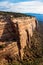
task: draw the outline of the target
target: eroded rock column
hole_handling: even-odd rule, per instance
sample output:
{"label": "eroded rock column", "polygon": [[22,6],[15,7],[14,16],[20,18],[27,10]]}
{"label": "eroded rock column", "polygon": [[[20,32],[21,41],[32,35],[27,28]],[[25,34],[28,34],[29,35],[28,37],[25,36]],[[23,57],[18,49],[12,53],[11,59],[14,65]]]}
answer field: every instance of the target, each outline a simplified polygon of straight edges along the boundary
{"label": "eroded rock column", "polygon": [[23,22],[18,22],[18,25],[20,37],[20,43],[21,47],[20,51],[21,55],[21,60],[23,57],[24,52],[23,49],[25,48],[27,39],[27,34],[25,30],[25,28],[23,24]]}

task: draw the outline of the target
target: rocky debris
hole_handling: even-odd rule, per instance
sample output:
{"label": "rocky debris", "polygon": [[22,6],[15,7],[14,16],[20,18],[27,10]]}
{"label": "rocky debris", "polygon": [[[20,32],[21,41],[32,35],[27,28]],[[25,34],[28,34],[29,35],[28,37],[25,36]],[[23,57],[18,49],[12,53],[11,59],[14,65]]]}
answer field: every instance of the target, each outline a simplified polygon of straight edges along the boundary
{"label": "rocky debris", "polygon": [[[14,56],[14,55],[18,54],[22,60],[24,52],[24,49],[28,42],[29,48],[31,47],[31,44],[29,44],[30,40],[30,36],[31,38],[33,34],[33,31],[37,28],[38,24],[38,22],[35,17],[30,17],[32,18],[28,17],[21,17],[13,18],[13,20],[10,16],[6,15],[8,16],[0,16],[3,18],[0,18],[0,45],[3,44],[7,45],[6,46],[3,50],[0,50],[0,57],[5,55],[6,54],[10,53],[10,54]],[[12,41],[11,43],[9,42]],[[7,42],[8,42],[8,43],[7,44]]]}

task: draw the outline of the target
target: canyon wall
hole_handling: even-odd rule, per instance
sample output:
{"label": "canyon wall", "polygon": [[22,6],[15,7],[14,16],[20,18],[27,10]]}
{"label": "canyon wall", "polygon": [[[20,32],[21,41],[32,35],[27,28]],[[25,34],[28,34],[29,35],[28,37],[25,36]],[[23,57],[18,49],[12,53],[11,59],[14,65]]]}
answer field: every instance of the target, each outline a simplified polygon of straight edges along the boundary
{"label": "canyon wall", "polygon": [[31,48],[31,44],[29,44],[30,40],[30,37],[32,37],[34,30],[37,29],[38,25],[38,22],[35,17],[19,17],[15,18],[14,16],[12,19],[12,16],[7,16],[9,15],[5,16],[0,15],[0,45],[5,45],[6,47],[1,50],[0,51],[0,57],[3,56],[10,54],[13,56],[18,55],[16,56],[20,56],[21,60],[23,58],[24,50],[24,49],[28,43],[29,47],[30,48]]}

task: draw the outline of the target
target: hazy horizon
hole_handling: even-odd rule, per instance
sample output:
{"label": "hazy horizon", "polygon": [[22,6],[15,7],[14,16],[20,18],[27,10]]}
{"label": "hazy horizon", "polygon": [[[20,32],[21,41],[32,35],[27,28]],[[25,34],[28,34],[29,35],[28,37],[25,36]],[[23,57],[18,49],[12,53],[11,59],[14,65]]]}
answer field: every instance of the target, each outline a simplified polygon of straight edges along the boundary
{"label": "hazy horizon", "polygon": [[25,13],[27,15],[34,16],[38,19],[36,20],[43,22],[43,14],[31,13]]}
{"label": "hazy horizon", "polygon": [[0,11],[3,11],[14,12],[27,13],[34,13],[39,14],[43,14],[43,0],[0,0]]}
{"label": "hazy horizon", "polygon": [[43,21],[43,0],[0,0],[0,11],[12,12],[21,13],[30,13],[27,15],[30,15],[35,16],[38,20]]}

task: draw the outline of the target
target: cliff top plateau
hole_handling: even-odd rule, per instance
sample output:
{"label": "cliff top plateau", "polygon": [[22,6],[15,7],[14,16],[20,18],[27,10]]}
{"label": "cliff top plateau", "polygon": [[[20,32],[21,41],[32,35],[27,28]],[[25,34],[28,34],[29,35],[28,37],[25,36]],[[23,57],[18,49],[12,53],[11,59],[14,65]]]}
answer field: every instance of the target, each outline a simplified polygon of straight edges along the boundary
{"label": "cliff top plateau", "polygon": [[41,59],[42,55],[42,43],[41,45],[42,41],[42,37],[40,36],[43,36],[39,33],[38,28],[39,30],[39,24],[36,18],[31,16],[28,16],[24,14],[19,13],[5,12],[0,12],[0,64],[3,65],[7,63],[9,64],[10,63],[13,65],[12,63],[16,63],[14,62],[20,63],[20,65],[22,65],[22,62],[23,64],[26,60],[26,62],[30,62],[31,60],[31,62],[35,61],[35,58],[39,58],[40,57]]}

